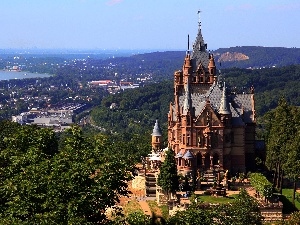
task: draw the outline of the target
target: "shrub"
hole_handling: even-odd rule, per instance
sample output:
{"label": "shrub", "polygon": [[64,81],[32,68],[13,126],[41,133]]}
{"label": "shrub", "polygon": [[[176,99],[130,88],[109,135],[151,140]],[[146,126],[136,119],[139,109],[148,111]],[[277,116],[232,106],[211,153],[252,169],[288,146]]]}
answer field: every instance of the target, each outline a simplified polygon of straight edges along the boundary
{"label": "shrub", "polygon": [[273,188],[272,183],[269,182],[265,176],[260,173],[251,173],[250,176],[250,181],[251,185],[255,188],[258,193],[263,196],[268,198],[272,196],[273,192]]}

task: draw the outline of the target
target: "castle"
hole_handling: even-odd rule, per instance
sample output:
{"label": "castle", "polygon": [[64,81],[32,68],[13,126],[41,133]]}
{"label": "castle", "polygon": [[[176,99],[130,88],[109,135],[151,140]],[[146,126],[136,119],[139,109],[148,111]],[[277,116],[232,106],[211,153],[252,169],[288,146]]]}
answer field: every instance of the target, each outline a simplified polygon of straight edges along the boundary
{"label": "castle", "polygon": [[[256,123],[254,91],[252,87],[248,93],[239,93],[230,92],[225,81],[217,71],[214,56],[207,51],[207,45],[204,41],[201,30],[201,22],[199,21],[198,33],[191,53],[187,50],[182,69],[174,73],[174,100],[170,105],[170,109],[168,115],[168,147],[174,150],[177,164],[178,172],[184,174],[215,169],[224,170],[228,170],[232,172],[245,172],[255,168],[255,129]],[[153,149],[159,149],[161,142],[161,134],[157,121],[152,134],[152,145]]]}

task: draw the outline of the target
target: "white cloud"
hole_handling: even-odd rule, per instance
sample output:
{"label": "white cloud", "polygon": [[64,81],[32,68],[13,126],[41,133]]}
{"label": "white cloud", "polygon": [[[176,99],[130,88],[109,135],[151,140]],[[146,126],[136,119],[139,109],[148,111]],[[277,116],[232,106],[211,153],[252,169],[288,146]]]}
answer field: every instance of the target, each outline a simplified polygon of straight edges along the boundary
{"label": "white cloud", "polygon": [[124,0],[110,0],[106,2],[107,5],[112,6],[120,3]]}

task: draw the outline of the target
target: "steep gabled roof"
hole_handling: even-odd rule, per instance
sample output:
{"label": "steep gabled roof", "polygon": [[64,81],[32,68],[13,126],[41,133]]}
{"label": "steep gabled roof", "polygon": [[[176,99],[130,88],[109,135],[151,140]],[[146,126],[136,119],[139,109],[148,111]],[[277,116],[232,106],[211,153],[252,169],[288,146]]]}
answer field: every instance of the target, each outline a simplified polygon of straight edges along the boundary
{"label": "steep gabled roof", "polygon": [[[242,126],[246,123],[250,123],[254,122],[253,118],[253,114],[252,110],[254,106],[251,97],[252,94],[237,94],[231,93],[227,95],[225,91],[226,103],[226,107],[228,111],[231,115],[232,121],[232,125],[238,126]],[[223,86],[219,86],[216,82],[204,93],[199,93],[199,89],[193,85],[190,86],[190,108],[194,108],[195,115],[196,119],[203,111],[206,105],[206,101],[209,100],[212,108],[216,113],[220,112],[219,110],[222,103],[222,98],[224,98],[224,92]],[[183,108],[186,96],[186,92],[182,92],[179,97],[179,108]],[[173,114],[173,121],[177,120],[176,119],[176,113]],[[175,111],[175,105],[172,105],[174,113]]]}
{"label": "steep gabled roof", "polygon": [[193,71],[197,71],[197,69],[200,63],[201,63],[206,71],[209,63],[209,54],[207,51],[207,44],[205,43],[202,35],[200,22],[199,20],[199,24],[198,33],[195,42],[193,45],[193,51],[191,57],[192,61],[192,65]]}

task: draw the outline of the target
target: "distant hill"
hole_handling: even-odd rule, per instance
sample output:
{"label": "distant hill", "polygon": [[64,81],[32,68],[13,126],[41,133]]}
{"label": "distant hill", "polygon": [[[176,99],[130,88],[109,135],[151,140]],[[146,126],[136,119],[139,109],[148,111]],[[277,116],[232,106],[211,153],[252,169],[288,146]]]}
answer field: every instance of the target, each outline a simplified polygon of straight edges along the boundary
{"label": "distant hill", "polygon": [[[217,69],[224,69],[236,67],[241,69],[252,68],[252,69],[280,67],[300,64],[300,48],[267,47],[251,46],[238,46],[240,47],[221,48],[211,52],[213,53],[217,63]],[[106,59],[101,63],[107,64],[108,61],[116,64],[117,65],[122,65],[121,70],[126,72],[133,70],[141,72],[153,73],[155,81],[173,78],[174,71],[182,69],[185,53],[185,51],[168,51],[164,52],[158,52],[139,54],[128,57],[121,57]]]}
{"label": "distant hill", "polygon": [[260,68],[264,67],[268,68],[273,67],[279,67],[296,64],[300,64],[300,48],[271,47],[249,46],[237,46],[239,47],[221,48],[216,50],[212,52],[214,55],[217,62],[221,63],[221,68],[228,68],[232,67],[245,68]]}

